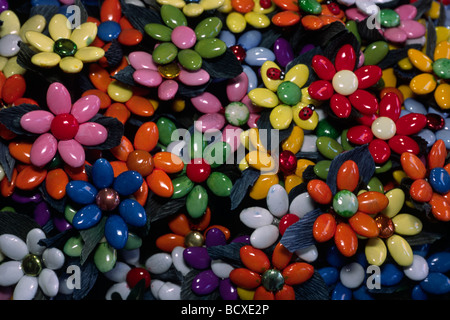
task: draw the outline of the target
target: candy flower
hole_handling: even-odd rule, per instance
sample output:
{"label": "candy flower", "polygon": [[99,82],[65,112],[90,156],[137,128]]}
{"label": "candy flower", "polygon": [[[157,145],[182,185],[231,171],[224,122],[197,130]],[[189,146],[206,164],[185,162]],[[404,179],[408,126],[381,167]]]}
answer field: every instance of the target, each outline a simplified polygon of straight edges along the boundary
{"label": "candy flower", "polygon": [[115,178],[113,168],[107,159],[101,159],[96,160],[92,168],[92,178],[93,184],[85,181],[76,180],[70,181],[66,188],[68,197],[73,201],[84,206],[75,213],[71,222],[75,229],[80,230],[85,230],[97,225],[106,214],[106,220],[104,230],[106,240],[114,249],[121,249],[125,247],[128,239],[128,225],[135,227],[142,227],[146,225],[147,218],[145,210],[137,201],[128,197],[137,191],[141,186],[143,182],[142,176],[136,171],[124,171]]}
{"label": "candy flower", "polygon": [[92,22],[85,22],[78,27],[72,30],[67,17],[61,14],[55,14],[49,22],[49,31],[50,37],[35,31],[27,31],[25,34],[27,41],[39,52],[31,57],[31,62],[38,67],[51,68],[57,65],[66,73],[79,73],[83,68],[84,63],[89,63],[97,61],[103,57],[105,52],[102,48],[94,47],[89,47],[97,35],[97,25]]}
{"label": "candy flower", "polygon": [[308,263],[302,262],[296,262],[290,263],[290,258],[293,254],[288,251],[279,243],[275,248],[272,257],[272,264],[264,252],[249,245],[242,246],[239,253],[241,261],[245,267],[232,269],[229,276],[231,281],[239,288],[250,290],[252,296],[251,300],[295,300],[295,291],[293,287],[301,284],[311,278],[314,273],[314,267]]}
{"label": "candy flower", "polygon": [[38,167],[44,166],[51,161],[58,151],[64,162],[75,168],[84,165],[85,161],[85,153],[82,145],[93,146],[98,145],[106,141],[107,137],[107,131],[105,127],[97,123],[87,121],[99,112],[100,101],[97,96],[92,95],[81,98],[72,105],[70,94],[65,86],[60,83],[52,83],[49,87],[47,93],[47,105],[50,111],[42,110],[37,110],[31,111],[23,115],[20,121],[22,128],[31,133],[40,135],[33,144],[30,155],[32,164]]}
{"label": "candy flower", "polygon": [[382,75],[382,69],[375,65],[369,65],[360,67],[355,70],[356,64],[356,56],[353,46],[346,44],[341,47],[336,55],[334,65],[327,57],[320,55],[313,56],[312,67],[320,79],[311,83],[307,90],[312,98],[321,101],[330,100],[330,107],[332,112],[339,118],[348,118],[352,111],[352,107],[364,115],[372,115],[376,113],[378,109],[378,102],[375,96],[366,90],[378,82]]}
{"label": "candy flower", "polygon": [[0,286],[15,286],[12,298],[14,300],[32,300],[36,294],[39,287],[47,297],[54,297],[58,294],[59,284],[59,280],[55,271],[59,269],[64,265],[65,257],[62,251],[56,248],[47,248],[39,244],[39,241],[47,238],[45,234],[40,228],[34,228],[27,233],[26,242],[12,234],[2,234],[0,237],[0,246],[4,255],[10,259],[0,264]]}
{"label": "candy flower", "polygon": [[194,18],[199,16],[205,11],[213,10],[218,9],[223,6],[226,1],[225,0],[211,1],[206,0],[192,1],[177,0],[171,1],[158,0],[157,3],[162,6],[168,4],[173,6],[183,11],[184,14],[188,17]]}
{"label": "candy flower", "polygon": [[275,4],[270,0],[255,1],[251,0],[239,0],[235,1],[225,0],[223,5],[217,9],[218,11],[226,14],[226,24],[229,31],[235,34],[243,33],[249,25],[256,29],[264,29],[270,27],[270,19],[268,15],[273,12],[276,8]]}

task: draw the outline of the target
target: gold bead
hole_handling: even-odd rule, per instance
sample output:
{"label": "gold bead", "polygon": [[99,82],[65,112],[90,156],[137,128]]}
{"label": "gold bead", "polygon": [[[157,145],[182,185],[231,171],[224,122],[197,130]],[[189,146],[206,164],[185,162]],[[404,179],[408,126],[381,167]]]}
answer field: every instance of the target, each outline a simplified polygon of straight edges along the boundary
{"label": "gold bead", "polygon": [[204,238],[202,234],[200,232],[196,231],[192,231],[185,236],[185,246],[188,247],[198,247],[203,245],[204,243]]}

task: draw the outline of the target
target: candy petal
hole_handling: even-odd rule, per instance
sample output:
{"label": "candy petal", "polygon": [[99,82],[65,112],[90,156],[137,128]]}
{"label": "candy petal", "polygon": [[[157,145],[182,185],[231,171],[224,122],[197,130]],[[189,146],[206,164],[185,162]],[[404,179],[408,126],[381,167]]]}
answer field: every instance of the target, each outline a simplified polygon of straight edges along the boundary
{"label": "candy petal", "polygon": [[70,94],[66,87],[62,83],[56,82],[50,85],[47,92],[47,105],[51,112],[52,112],[56,115],[66,113],[70,113],[71,109],[71,99]]}
{"label": "candy petal", "polygon": [[58,145],[58,150],[61,157],[65,163],[72,167],[77,168],[84,165],[85,159],[85,153],[83,148],[80,143],[73,139],[59,142]]}
{"label": "candy petal", "polygon": [[163,101],[171,100],[174,98],[178,90],[178,84],[176,81],[172,80],[164,80],[158,88],[158,96],[160,100],[165,100]]}
{"label": "candy petal", "polygon": [[79,123],[83,123],[91,119],[95,115],[96,115],[100,108],[100,102],[101,102],[99,97],[95,95],[88,95],[81,98],[74,103],[72,107],[71,113],[76,119]]}
{"label": "candy petal", "polygon": [[53,135],[49,133],[45,133],[38,137],[33,144],[31,150],[30,155],[30,159],[33,165],[40,167],[45,165],[51,161],[56,154],[57,150],[57,140]]}
{"label": "candy petal", "polygon": [[32,133],[41,134],[49,131],[50,129],[51,123],[54,118],[53,114],[47,111],[43,110],[34,110],[36,111],[31,111],[22,116],[20,123],[22,128]]}
{"label": "candy petal", "polygon": [[13,296],[13,300],[32,300],[36,294],[37,293],[38,285],[38,278],[36,277],[24,275],[19,281],[16,286],[14,290]]}
{"label": "candy petal", "polygon": [[84,123],[79,126],[79,129],[74,139],[82,145],[89,146],[93,146],[98,145],[106,141],[108,134],[107,129],[102,125],[98,123],[92,122],[87,122],[89,123]]}
{"label": "candy petal", "polygon": [[340,49],[337,54],[335,59],[335,63],[336,71],[347,70],[353,71],[355,67],[356,61],[356,54],[354,48],[349,44],[344,44]]}
{"label": "candy petal", "polygon": [[152,55],[146,52],[142,51],[136,51],[129,54],[128,58],[132,67],[137,70],[143,69],[147,69],[155,71],[159,70],[158,69],[158,67],[153,61]]}
{"label": "candy petal", "polygon": [[72,31],[68,28],[69,26],[69,21],[67,17],[62,14],[57,14],[52,17],[52,18],[49,23],[48,27],[50,36],[55,41],[62,38],[65,39],[71,38],[70,37]]}
{"label": "candy petal", "polygon": [[53,52],[54,41],[49,37],[39,32],[33,31],[27,31],[25,35],[27,39],[27,40],[31,45],[37,49],[42,52]]}
{"label": "candy petal", "polygon": [[78,27],[79,28],[74,29],[71,35],[70,40],[72,40],[76,44],[78,49],[80,49],[88,46],[93,42],[96,37],[97,33],[97,27],[95,23],[91,22],[86,22],[82,24]]}

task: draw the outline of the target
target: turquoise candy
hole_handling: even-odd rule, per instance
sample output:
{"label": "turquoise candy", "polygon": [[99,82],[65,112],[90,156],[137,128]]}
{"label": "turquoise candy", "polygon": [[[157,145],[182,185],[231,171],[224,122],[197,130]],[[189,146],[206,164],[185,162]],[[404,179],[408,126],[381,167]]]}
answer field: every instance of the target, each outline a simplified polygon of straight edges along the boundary
{"label": "turquoise candy", "polygon": [[382,9],[379,14],[380,24],[382,27],[389,28],[395,27],[399,25],[400,23],[400,17],[398,13],[391,9]]}
{"label": "turquoise candy", "polygon": [[176,199],[181,198],[185,196],[192,190],[194,186],[194,182],[193,182],[185,175],[183,175],[173,179],[172,182],[174,189],[174,191],[171,198]]}
{"label": "turquoise candy", "polygon": [[191,71],[195,71],[200,69],[203,61],[201,56],[195,51],[190,49],[185,49],[178,52],[178,62],[186,69]]}
{"label": "turquoise candy", "polygon": [[322,136],[317,138],[316,143],[317,148],[320,153],[327,158],[332,160],[333,159],[338,155],[344,151],[342,145],[338,143],[335,139],[326,136]]}
{"label": "turquoise candy", "polygon": [[97,195],[98,191],[93,185],[88,182],[80,180],[73,180],[66,185],[66,192],[68,197],[72,200],[80,204],[89,204],[93,203]]}
{"label": "turquoise candy", "polygon": [[213,194],[220,197],[227,197],[231,194],[231,190],[233,185],[232,182],[230,178],[224,174],[220,172],[215,172],[211,173],[206,182],[208,187]]}
{"label": "turquoise candy", "polygon": [[215,17],[209,17],[205,19],[198,23],[194,30],[195,33],[198,40],[208,38],[213,38],[219,35],[223,25],[222,21],[219,18]]}
{"label": "turquoise candy", "polygon": [[301,10],[302,11],[308,14],[315,15],[321,14],[322,10],[321,6],[319,2],[315,0],[301,0],[297,2]]}
{"label": "turquoise candy", "polygon": [[72,225],[78,230],[83,230],[88,229],[94,226],[101,220],[102,216],[102,212],[98,206],[94,204],[91,204],[84,207],[77,211],[72,220]]}
{"label": "turquoise candy", "polygon": [[95,186],[100,189],[102,188],[106,188],[112,185],[112,184],[114,180],[114,172],[112,167],[109,161],[105,159],[101,158],[102,159],[97,159],[92,168],[92,180]]}
{"label": "turquoise candy", "polygon": [[302,96],[301,89],[294,83],[290,81],[284,81],[279,85],[277,89],[277,93],[278,97],[282,103],[288,105],[292,106],[300,102]]}
{"label": "turquoise candy", "polygon": [[204,214],[207,208],[208,204],[208,194],[205,188],[200,185],[196,185],[191,191],[188,195],[186,199],[186,209],[189,215],[194,219],[199,218]]}
{"label": "turquoise candy", "polygon": [[146,25],[145,24],[144,30],[146,33],[154,39],[161,42],[166,42],[171,41],[171,37],[172,29],[168,27],[161,24],[155,23],[150,23]]}
{"label": "turquoise candy", "polygon": [[356,195],[348,190],[342,190],[337,192],[333,198],[333,208],[336,213],[343,217],[348,218],[352,216],[357,212],[358,208],[358,201]]}
{"label": "turquoise candy", "polygon": [[136,171],[131,170],[120,173],[116,178],[113,184],[113,188],[122,196],[128,196],[138,191],[141,186],[143,182],[143,178],[141,174]]}
{"label": "turquoise candy", "polygon": [[95,251],[94,256],[94,261],[95,265],[100,272],[104,273],[109,271],[113,269],[116,264],[117,260],[117,250],[116,250],[110,246],[107,242],[104,242],[100,243]]}
{"label": "turquoise candy", "polygon": [[214,58],[218,57],[224,54],[227,48],[226,43],[221,40],[217,38],[203,38],[205,39],[201,39],[196,43],[195,47],[195,51],[203,58],[211,59]]}
{"label": "turquoise candy", "polygon": [[364,53],[364,65],[376,65],[383,60],[388,53],[389,51],[389,47],[387,42],[383,41],[377,41],[370,44],[365,48]]}
{"label": "turquoise candy", "polygon": [[450,79],[450,59],[443,58],[436,60],[433,64],[433,70],[435,74],[439,77],[443,79]]}
{"label": "turquoise candy", "polygon": [[168,27],[173,29],[177,27],[178,26],[187,26],[188,24],[186,16],[185,16],[181,10],[171,5],[162,5],[160,10],[160,14],[163,21]]}
{"label": "turquoise candy", "polygon": [[154,50],[152,54],[153,61],[158,64],[166,64],[170,63],[176,59],[178,53],[178,49],[177,48],[173,43],[169,42],[165,42],[158,45]]}
{"label": "turquoise candy", "polygon": [[106,221],[104,231],[105,229],[105,237],[109,244],[115,249],[120,249],[124,248],[127,241],[128,235],[128,228],[124,220],[118,215],[114,214],[109,216]]}
{"label": "turquoise candy", "polygon": [[326,180],[327,176],[328,176],[329,168],[331,164],[331,161],[329,160],[320,160],[315,164],[313,169],[315,174],[320,178]]}
{"label": "turquoise candy", "polygon": [[161,117],[157,120],[156,124],[158,129],[159,135],[159,140],[162,145],[166,146],[172,142],[178,140],[179,136],[176,136],[175,132],[177,128],[174,122],[166,117]]}
{"label": "turquoise candy", "polygon": [[218,141],[210,144],[204,148],[203,157],[208,164],[210,164],[211,168],[215,168],[223,164],[225,164],[229,156],[231,155],[232,151],[231,145],[226,142],[222,141]]}

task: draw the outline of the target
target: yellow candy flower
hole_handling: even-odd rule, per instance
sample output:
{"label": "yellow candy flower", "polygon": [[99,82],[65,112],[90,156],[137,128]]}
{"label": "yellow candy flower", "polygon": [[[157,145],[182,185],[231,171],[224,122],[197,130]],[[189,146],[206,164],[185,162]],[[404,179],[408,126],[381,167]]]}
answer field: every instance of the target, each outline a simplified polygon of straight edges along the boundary
{"label": "yellow candy flower", "polygon": [[56,14],[51,19],[48,26],[50,37],[34,31],[26,31],[25,36],[30,45],[39,52],[32,56],[31,61],[34,65],[45,68],[51,68],[57,65],[66,73],[79,73],[83,68],[84,63],[96,62],[103,57],[105,53],[102,48],[94,47],[88,47],[94,40],[97,34],[97,27],[95,23],[91,22],[86,22],[72,30],[67,17],[61,14]]}
{"label": "yellow candy flower", "polygon": [[197,17],[201,15],[205,11],[213,10],[217,9],[222,6],[225,2],[225,0],[201,0],[198,2],[191,2],[187,3],[183,0],[157,0],[157,3],[162,6],[163,5],[171,5],[183,11],[184,14],[188,17]]}

